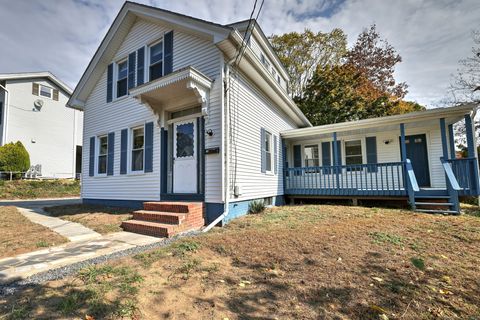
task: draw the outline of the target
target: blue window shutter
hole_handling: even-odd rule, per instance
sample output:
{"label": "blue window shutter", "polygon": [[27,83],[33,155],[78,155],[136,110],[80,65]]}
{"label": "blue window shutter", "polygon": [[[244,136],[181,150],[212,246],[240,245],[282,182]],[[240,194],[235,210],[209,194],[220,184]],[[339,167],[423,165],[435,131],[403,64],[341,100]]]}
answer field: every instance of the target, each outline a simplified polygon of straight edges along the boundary
{"label": "blue window shutter", "polygon": [[143,47],[137,50],[137,86],[138,86],[144,83],[144,75],[145,55],[145,48]]}
{"label": "blue window shutter", "polygon": [[264,173],[266,172],[266,159],[265,140],[265,136],[266,138],[265,129],[263,128],[261,128],[261,135],[260,133],[261,139],[260,147],[261,155],[261,172]]}
{"label": "blue window shutter", "polygon": [[337,144],[338,160],[338,165],[342,165],[342,158],[341,141],[339,140],[337,140]]}
{"label": "blue window shutter", "polygon": [[277,136],[275,135],[273,136],[274,148],[274,174],[277,174],[278,158],[278,143]]}
{"label": "blue window shutter", "polygon": [[107,175],[113,175],[114,171],[114,152],[115,138],[114,140],[115,135],[114,132],[110,132],[109,134],[108,132],[108,141],[107,168]]}
{"label": "blue window shutter", "polygon": [[106,100],[107,102],[111,102],[112,101],[113,91],[113,63],[112,63],[108,65],[107,72],[107,96]]}
{"label": "blue window shutter", "polygon": [[[321,143],[322,161],[322,166],[330,166],[332,165],[331,148],[331,143],[329,142],[323,142]],[[326,168],[324,168],[323,171],[324,174],[328,174],[330,173],[330,169]]]}
{"label": "blue window shutter", "polygon": [[89,176],[94,176],[95,158],[95,137],[91,137],[90,139],[90,143],[89,166]]}
{"label": "blue window shutter", "polygon": [[152,172],[153,170],[153,122],[149,122],[145,124],[145,160],[144,171],[147,172]]}
{"label": "blue window shutter", "polygon": [[[367,160],[367,164],[372,164],[377,163],[377,152],[376,137],[366,137],[366,146]],[[373,167],[368,166],[368,172],[377,172],[377,166]]]}
{"label": "blue window shutter", "polygon": [[127,165],[128,135],[128,129],[125,129],[121,130],[121,143],[120,162],[120,174],[126,174],[127,172]]}
{"label": "blue window shutter", "polygon": [[164,75],[166,75],[173,72],[173,31],[170,31],[164,35]]}
{"label": "blue window shutter", "polygon": [[293,157],[294,167],[302,167],[301,147],[301,146],[302,145],[294,145],[293,148]]}
{"label": "blue window shutter", "polygon": [[168,165],[168,132],[165,128],[161,128],[161,172],[160,174],[161,184],[160,186],[161,194],[163,194],[167,193],[167,187]]}
{"label": "blue window shutter", "polygon": [[135,66],[136,52],[133,52],[129,54],[128,59],[128,76],[127,80],[128,84],[128,89],[135,87]]}

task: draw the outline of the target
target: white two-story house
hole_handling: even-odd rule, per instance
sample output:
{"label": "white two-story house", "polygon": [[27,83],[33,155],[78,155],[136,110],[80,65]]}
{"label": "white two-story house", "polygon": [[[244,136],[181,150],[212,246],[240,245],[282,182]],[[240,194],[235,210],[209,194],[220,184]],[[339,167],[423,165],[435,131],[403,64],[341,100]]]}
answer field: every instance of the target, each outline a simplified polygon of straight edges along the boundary
{"label": "white two-story house", "polygon": [[72,178],[80,174],[81,168],[83,113],[65,106],[73,91],[62,81],[49,72],[33,72],[29,73],[0,74],[0,141],[1,145],[11,142],[21,141],[30,155],[31,165],[36,167],[34,174],[39,177],[48,178]]}
{"label": "white two-story house", "polygon": [[[435,179],[421,179],[420,187],[438,189],[437,197],[455,198],[445,187],[451,185],[442,171],[452,167],[457,171],[476,162],[473,150],[467,162],[456,162],[447,158],[453,147],[452,124],[465,118],[469,129],[475,107],[471,106],[325,126],[313,127],[287,93],[288,75],[256,21],[249,20],[227,25],[221,25],[149,6],[126,2],[103,40],[68,102],[69,106],[84,111],[84,138],[82,199],[85,203],[146,208],[134,214],[134,220],[124,223],[125,230],[166,236],[211,222],[228,221],[247,212],[252,200],[262,200],[268,205],[282,204],[286,195],[294,200],[298,197],[394,197],[421,202],[415,174],[427,177],[426,163],[430,160]],[[464,183],[464,194],[478,194],[478,182],[474,179]],[[409,158],[416,155],[412,161],[416,171],[412,171]]]}

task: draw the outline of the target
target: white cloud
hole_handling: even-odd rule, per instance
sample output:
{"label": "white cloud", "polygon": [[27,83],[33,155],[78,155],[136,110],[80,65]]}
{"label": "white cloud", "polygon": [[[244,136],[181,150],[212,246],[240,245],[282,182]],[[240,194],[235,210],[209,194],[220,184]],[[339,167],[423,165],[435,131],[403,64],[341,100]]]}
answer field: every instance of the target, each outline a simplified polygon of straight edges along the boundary
{"label": "white cloud", "polygon": [[[341,28],[348,34],[350,45],[362,30],[375,22],[379,31],[397,50],[403,59],[396,72],[397,80],[406,82],[410,85],[408,98],[432,106],[445,97],[451,74],[455,72],[458,60],[469,55],[472,44],[470,33],[472,29],[477,27],[480,14],[480,2],[476,0],[451,1],[445,0],[340,0],[266,0],[259,21],[266,34],[300,31],[307,27],[313,30],[329,31],[337,27]],[[47,1],[33,0],[0,0],[0,40],[1,46],[0,72],[10,72],[50,70],[73,87],[79,79],[123,3],[121,0],[51,0]],[[145,0],[144,3],[219,23],[229,23],[249,18],[254,0],[197,0],[193,1],[179,0]]]}

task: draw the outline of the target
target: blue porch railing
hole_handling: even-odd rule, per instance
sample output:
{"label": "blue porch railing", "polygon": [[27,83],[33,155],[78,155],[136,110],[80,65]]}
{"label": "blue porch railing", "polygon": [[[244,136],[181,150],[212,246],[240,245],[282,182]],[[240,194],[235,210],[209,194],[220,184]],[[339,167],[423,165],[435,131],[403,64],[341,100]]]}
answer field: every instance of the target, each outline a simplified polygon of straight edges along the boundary
{"label": "blue porch railing", "polygon": [[290,195],[337,196],[406,196],[407,192],[405,184],[404,170],[405,166],[403,162],[391,162],[389,163],[384,163],[353,165],[325,166],[288,168],[285,169],[285,194]]}
{"label": "blue porch railing", "polygon": [[475,196],[479,194],[479,180],[478,173],[477,158],[471,158],[448,159],[445,162],[451,165],[452,172],[455,178],[458,183],[459,188],[458,192],[459,196]]}

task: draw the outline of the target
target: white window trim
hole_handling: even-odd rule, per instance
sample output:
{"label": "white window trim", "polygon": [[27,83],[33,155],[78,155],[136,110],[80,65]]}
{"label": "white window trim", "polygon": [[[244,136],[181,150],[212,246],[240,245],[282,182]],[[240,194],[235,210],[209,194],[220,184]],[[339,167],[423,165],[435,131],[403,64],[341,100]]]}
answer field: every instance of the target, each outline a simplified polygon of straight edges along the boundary
{"label": "white window trim", "polygon": [[360,137],[356,138],[352,138],[344,140],[340,140],[344,142],[340,143],[342,144],[341,149],[342,147],[342,161],[343,165],[347,165],[346,162],[346,142],[353,141],[360,141],[361,148],[362,164],[366,164],[366,158],[365,137]]}
{"label": "white window trim", "polygon": [[[267,162],[265,162],[265,173],[269,175],[274,175],[274,164],[275,166],[274,157],[274,135],[269,131],[265,130],[265,137],[267,140],[267,136],[270,135],[270,141],[269,145],[270,149],[269,153],[271,154],[270,161],[270,170],[267,170],[267,165],[266,167]],[[267,152],[265,148],[265,161],[267,161],[267,157],[266,156]]]}
{"label": "white window trim", "polygon": [[[38,93],[39,97],[45,98],[48,99],[53,100],[53,93],[54,89],[53,88],[42,84],[37,84],[39,85],[39,89]],[[41,94],[42,88],[45,88],[50,90],[50,97],[45,96]]]}
{"label": "white window trim", "polygon": [[[108,147],[110,142],[108,140],[108,133],[103,133],[105,134],[101,134],[97,135],[96,139],[95,162],[95,175],[93,176],[100,177],[105,177],[107,176],[108,168]],[[99,160],[101,144],[100,145],[100,140],[103,136],[107,138],[107,143],[106,162],[106,169],[105,173],[99,173],[98,168],[99,170]]]}
{"label": "white window trim", "polygon": [[321,144],[317,143],[306,143],[301,145],[302,164],[303,167],[307,167],[305,161],[305,147],[307,147],[316,146],[318,151],[318,161],[319,165],[317,166],[322,166],[321,161],[322,161],[321,152]]}
{"label": "white window trim", "polygon": [[130,175],[141,175],[145,174],[145,129],[144,132],[143,155],[143,169],[141,170],[132,170],[132,165],[133,159],[132,155],[133,149],[133,130],[141,128],[145,128],[145,124],[139,124],[133,126],[129,128],[128,141],[127,140],[128,144],[127,153],[128,151],[127,160],[127,174]]}
{"label": "white window trim", "polygon": [[144,79],[144,83],[150,82],[150,53],[150,49],[151,47],[156,45],[161,42],[162,42],[162,78],[165,74],[164,70],[165,68],[165,45],[164,36],[160,37],[162,38],[156,40],[153,42],[149,43],[146,47],[145,59],[144,64],[144,69],[146,76]]}

